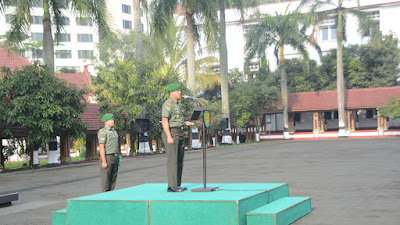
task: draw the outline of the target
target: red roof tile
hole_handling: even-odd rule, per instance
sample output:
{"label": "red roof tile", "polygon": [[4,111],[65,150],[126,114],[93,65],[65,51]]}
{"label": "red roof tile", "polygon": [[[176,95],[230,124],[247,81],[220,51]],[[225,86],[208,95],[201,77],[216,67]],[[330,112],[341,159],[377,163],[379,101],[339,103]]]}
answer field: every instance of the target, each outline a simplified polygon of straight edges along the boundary
{"label": "red roof tile", "polygon": [[[338,109],[337,104],[337,94],[336,89],[332,91],[306,92],[296,93],[288,93],[288,111],[291,112],[322,111],[335,111]],[[393,87],[380,87],[376,88],[354,89],[346,90],[345,97],[345,109],[361,109],[376,108],[381,106],[391,97],[400,97],[400,86]],[[282,108],[281,101],[278,101],[278,112],[282,112]],[[268,113],[273,113],[269,111]]]}
{"label": "red roof tile", "polygon": [[94,131],[98,130],[103,127],[104,127],[104,124],[98,116],[99,105],[98,104],[88,103],[86,107],[86,111],[83,113],[81,117],[83,122],[87,123],[89,126],[87,130],[90,131]]}
{"label": "red roof tile", "polygon": [[13,71],[22,69],[23,66],[28,66],[32,65],[30,62],[23,57],[18,54],[14,51],[6,47],[0,47],[0,68],[4,66],[9,68]]}
{"label": "red roof tile", "polygon": [[[65,73],[55,74],[55,77],[65,80],[67,83],[75,85],[80,89],[81,89],[92,83],[92,81],[90,75],[88,71],[87,65],[85,66],[84,67],[84,71],[81,73]],[[88,101],[88,97],[91,96],[93,96],[93,93],[89,93],[83,97]]]}

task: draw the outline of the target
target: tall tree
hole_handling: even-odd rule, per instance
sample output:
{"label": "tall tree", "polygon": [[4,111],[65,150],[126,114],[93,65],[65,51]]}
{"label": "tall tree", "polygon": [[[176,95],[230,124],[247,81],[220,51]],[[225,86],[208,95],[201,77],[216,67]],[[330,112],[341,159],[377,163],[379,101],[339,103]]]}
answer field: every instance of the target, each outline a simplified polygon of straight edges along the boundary
{"label": "tall tree", "polygon": [[[57,135],[76,137],[83,136],[86,126],[81,120],[80,115],[84,112],[86,105],[83,96],[86,92],[84,89],[80,90],[76,87],[69,85],[63,80],[57,78],[50,74],[50,70],[41,65],[33,65],[12,73],[8,70],[4,70],[0,75],[0,112],[0,132],[9,131],[17,127],[25,127],[27,134],[27,145],[32,150],[33,145],[40,145],[47,143]],[[12,132],[5,132],[11,135],[7,137],[13,138]]]}
{"label": "tall tree", "polygon": [[[355,16],[358,20],[360,25],[367,24],[367,14],[359,10],[359,0],[352,0],[351,3],[355,2],[357,7],[354,7],[354,4],[349,4],[350,7],[345,7],[350,1],[338,0],[328,0],[322,1],[306,0],[302,0],[299,5],[298,9],[302,9],[303,7],[308,6],[310,10],[309,12],[309,16],[315,28],[324,20],[331,18],[335,20],[336,24],[337,54],[337,92],[338,104],[339,126],[339,137],[346,137],[345,126],[345,88],[343,70],[343,66],[342,51],[343,43],[346,39],[346,29],[347,16],[351,15]],[[362,28],[366,28],[368,26],[361,26]]]}
{"label": "tall tree", "polygon": [[135,42],[136,50],[136,60],[139,62],[143,62],[144,60],[144,54],[142,36],[142,29],[141,16],[141,12],[140,3],[144,1],[142,0],[133,0],[134,16],[134,28],[136,43]]}
{"label": "tall tree", "polygon": [[198,18],[204,25],[204,30],[208,41],[215,41],[218,28],[216,8],[216,2],[213,0],[156,0],[152,2],[152,20],[155,31],[159,34],[163,34],[167,27],[168,22],[171,22],[171,18],[175,12],[176,9],[178,13],[184,13],[186,21],[187,54],[188,87],[192,94],[196,95],[195,66],[195,41],[199,39],[199,34],[196,26]]}
{"label": "tall tree", "polygon": [[304,17],[300,14],[296,13],[288,14],[288,7],[283,15],[278,13],[274,16],[268,15],[263,16],[260,23],[252,27],[249,32],[246,47],[247,52],[246,61],[247,63],[256,56],[260,58],[264,58],[268,47],[273,46],[274,52],[278,62],[281,75],[281,93],[284,121],[284,139],[289,139],[288,107],[288,99],[287,82],[284,53],[284,47],[289,46],[296,50],[306,59],[308,59],[308,53],[306,50],[306,44],[310,44],[315,47],[320,51],[318,47],[305,33],[306,27],[302,25],[303,19]]}
{"label": "tall tree", "polygon": [[243,20],[244,11],[245,7],[252,6],[256,6],[259,1],[257,0],[243,1],[245,0],[233,0],[229,1],[225,0],[219,0],[219,12],[220,10],[219,21],[220,32],[219,39],[219,47],[220,65],[221,87],[222,108],[223,118],[228,118],[228,122],[230,118],[229,96],[228,91],[229,93],[228,74],[228,59],[226,37],[226,32],[225,11],[226,5],[235,7],[239,9],[241,13]]}
{"label": "tall tree", "polygon": [[65,17],[62,9],[69,7],[76,13],[87,21],[94,21],[98,27],[100,38],[104,38],[110,31],[107,21],[106,0],[24,0],[0,0],[0,11],[3,12],[9,7],[14,7],[15,9],[10,21],[11,27],[8,42],[11,45],[20,45],[29,36],[27,32],[28,32],[31,25],[31,15],[35,7],[43,7],[43,44],[44,62],[50,69],[52,74],[54,74],[54,41],[52,31],[52,27],[55,27],[55,37],[58,37],[66,24]]}

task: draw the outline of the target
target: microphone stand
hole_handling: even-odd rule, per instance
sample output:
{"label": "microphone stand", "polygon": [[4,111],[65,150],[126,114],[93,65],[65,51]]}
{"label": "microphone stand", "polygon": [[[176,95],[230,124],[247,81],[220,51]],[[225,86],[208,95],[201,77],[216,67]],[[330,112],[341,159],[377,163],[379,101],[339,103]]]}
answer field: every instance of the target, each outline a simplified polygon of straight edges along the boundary
{"label": "microphone stand", "polygon": [[188,98],[191,100],[195,101],[197,106],[197,107],[192,116],[191,120],[196,120],[199,118],[200,114],[203,114],[203,119],[202,126],[203,134],[202,138],[203,144],[202,142],[203,154],[203,187],[197,188],[190,190],[193,192],[208,192],[215,191],[219,189],[218,187],[207,187],[206,184],[206,141],[205,134],[206,136],[205,121],[205,111],[207,111],[201,103],[195,98]]}

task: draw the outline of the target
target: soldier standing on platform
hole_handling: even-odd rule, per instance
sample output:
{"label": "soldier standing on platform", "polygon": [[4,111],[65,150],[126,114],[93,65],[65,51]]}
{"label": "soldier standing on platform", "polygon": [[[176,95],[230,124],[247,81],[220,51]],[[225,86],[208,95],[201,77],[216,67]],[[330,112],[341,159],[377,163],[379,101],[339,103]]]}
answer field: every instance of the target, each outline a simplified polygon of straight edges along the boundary
{"label": "soldier standing on platform", "polygon": [[102,121],[106,125],[98,131],[98,136],[100,152],[101,162],[101,187],[103,192],[111,191],[115,188],[118,170],[118,167],[120,162],[120,158],[121,154],[118,148],[118,135],[114,128],[114,123],[113,114],[106,114],[102,117]]}
{"label": "soldier standing on platform", "polygon": [[184,136],[183,127],[184,125],[189,126],[195,124],[191,122],[184,122],[182,109],[179,100],[181,97],[181,85],[177,83],[169,85],[166,89],[169,93],[169,97],[164,103],[162,107],[162,128],[163,126],[162,138],[166,151],[168,160],[167,161],[167,167],[168,187],[167,191],[172,192],[181,192],[186,190],[186,187],[181,187],[181,180],[183,167],[184,151]]}

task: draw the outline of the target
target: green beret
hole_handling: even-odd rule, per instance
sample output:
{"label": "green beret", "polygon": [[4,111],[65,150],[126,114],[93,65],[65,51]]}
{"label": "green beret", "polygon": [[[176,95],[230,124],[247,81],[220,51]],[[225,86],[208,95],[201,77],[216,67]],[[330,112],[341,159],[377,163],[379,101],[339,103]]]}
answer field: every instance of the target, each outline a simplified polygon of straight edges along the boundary
{"label": "green beret", "polygon": [[102,118],[102,122],[106,122],[113,118],[113,114],[105,114]]}
{"label": "green beret", "polygon": [[180,88],[181,90],[181,85],[178,83],[174,83],[169,85],[168,86],[166,89],[166,91],[170,92],[179,90]]}

